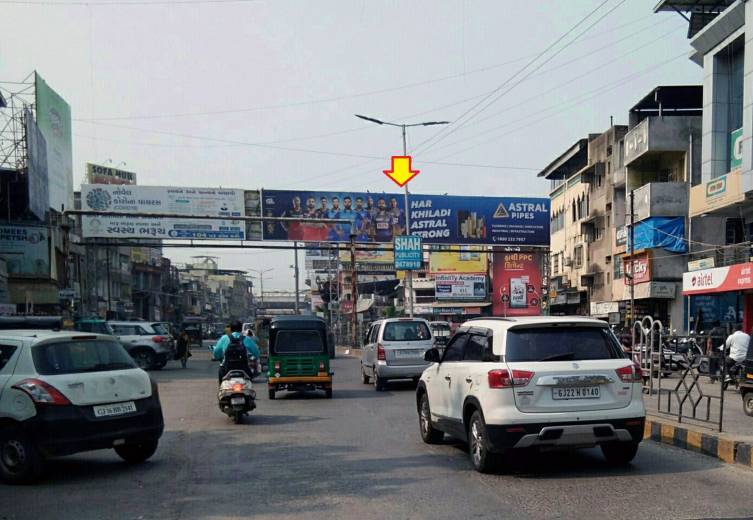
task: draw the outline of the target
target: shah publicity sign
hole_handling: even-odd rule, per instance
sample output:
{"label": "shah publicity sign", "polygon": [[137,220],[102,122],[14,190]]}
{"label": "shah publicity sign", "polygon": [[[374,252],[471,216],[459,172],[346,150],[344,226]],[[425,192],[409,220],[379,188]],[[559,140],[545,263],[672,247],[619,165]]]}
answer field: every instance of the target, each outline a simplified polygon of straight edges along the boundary
{"label": "shah publicity sign", "polygon": [[435,292],[437,300],[464,300],[468,299],[477,300],[483,300],[486,296],[486,275],[472,274],[436,274],[434,278],[435,280]]}
{"label": "shah publicity sign", "polygon": [[71,116],[70,107],[66,101],[52,89],[48,85],[40,75],[35,73],[35,95],[37,118],[37,124],[45,139],[47,147],[47,157],[49,192],[49,205],[53,210],[73,209],[73,181]]}
{"label": "shah publicity sign", "polygon": [[[84,237],[229,240],[245,240],[245,223],[232,218],[244,215],[244,197],[243,190],[212,188],[194,188],[112,185],[82,185],[82,209],[107,212],[135,213],[133,217],[101,216],[82,216],[82,233]],[[178,218],[147,218],[135,216],[140,213],[170,213],[186,215],[218,216],[218,220]]]}
{"label": "shah publicity sign", "polygon": [[0,225],[0,247],[6,260],[8,274],[13,275],[32,276],[46,278],[50,277],[50,261],[49,232],[48,228],[40,226]]}
{"label": "shah publicity sign", "polygon": [[540,265],[540,254],[527,252],[503,253],[499,252],[493,254],[493,295],[492,299],[494,316],[538,316],[541,312],[541,293],[542,279]]}
{"label": "shah publicity sign", "polygon": [[388,243],[396,236],[406,234],[420,236],[425,244],[545,245],[549,245],[550,201],[546,198],[449,196],[410,194],[410,229],[406,230],[404,195],[376,193],[262,190],[262,211],[264,216],[276,217],[344,219],[351,223],[326,224],[322,223],[264,223],[263,240],[348,242],[352,231],[357,241]]}
{"label": "shah publicity sign", "polygon": [[460,251],[432,251],[429,256],[429,269],[431,273],[487,273],[488,268],[488,264],[487,260],[488,256],[481,246],[457,246]]}
{"label": "shah publicity sign", "polygon": [[396,270],[417,270],[421,269],[423,262],[423,257],[422,240],[420,236],[402,235],[394,237],[394,261]]}
{"label": "shah publicity sign", "polygon": [[136,173],[111,167],[90,163],[86,163],[87,177],[88,184],[104,184],[127,185],[134,185],[137,183],[136,178]]}

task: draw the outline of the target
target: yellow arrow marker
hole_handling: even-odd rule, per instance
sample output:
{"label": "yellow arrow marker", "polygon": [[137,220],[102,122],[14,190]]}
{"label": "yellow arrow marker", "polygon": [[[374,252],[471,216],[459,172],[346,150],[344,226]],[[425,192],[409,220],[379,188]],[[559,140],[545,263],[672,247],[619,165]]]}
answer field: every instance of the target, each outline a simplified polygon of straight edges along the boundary
{"label": "yellow arrow marker", "polygon": [[399,186],[402,187],[415,177],[420,171],[411,169],[411,163],[412,159],[411,156],[392,156],[392,166],[391,170],[384,170],[383,172]]}

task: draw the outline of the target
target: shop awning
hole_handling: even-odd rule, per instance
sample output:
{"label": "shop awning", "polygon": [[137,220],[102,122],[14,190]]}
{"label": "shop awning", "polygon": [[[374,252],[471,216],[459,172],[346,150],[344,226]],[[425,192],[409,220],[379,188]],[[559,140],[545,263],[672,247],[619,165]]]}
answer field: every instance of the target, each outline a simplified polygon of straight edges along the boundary
{"label": "shop awning", "polygon": [[724,267],[705,269],[683,273],[683,295],[709,294],[747,290],[753,289],[753,262],[747,262]]}

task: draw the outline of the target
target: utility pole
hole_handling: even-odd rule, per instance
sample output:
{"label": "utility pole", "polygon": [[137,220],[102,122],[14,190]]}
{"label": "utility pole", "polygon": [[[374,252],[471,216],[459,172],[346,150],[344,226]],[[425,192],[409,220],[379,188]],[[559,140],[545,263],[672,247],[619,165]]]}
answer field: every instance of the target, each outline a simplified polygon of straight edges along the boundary
{"label": "utility pole", "polygon": [[110,246],[106,246],[107,268],[106,278],[107,288],[107,309],[105,319],[107,320],[112,319],[110,315],[111,309],[111,271],[110,250]]}
{"label": "utility pole", "polygon": [[[451,123],[448,121],[432,121],[412,124],[388,122],[357,114],[355,114],[356,117],[376,124],[392,126],[401,128],[403,147],[403,156],[407,156],[407,127],[444,125]],[[406,274],[406,303],[408,303],[408,309],[410,318],[414,316],[413,299],[413,273],[410,269]],[[410,213],[408,184],[406,182],[405,187],[404,202],[405,220],[406,224],[405,235],[411,235],[410,220]]]}
{"label": "utility pole", "polygon": [[295,290],[295,313],[298,314],[300,313],[299,288],[299,276],[298,253],[298,246],[297,242],[294,242],[294,268]]}
{"label": "utility pole", "polygon": [[636,319],[635,312],[635,295],[634,272],[635,263],[634,262],[633,253],[635,248],[634,241],[634,227],[635,223],[634,200],[634,190],[631,189],[630,194],[630,237],[629,241],[630,271],[629,275],[630,287],[630,318],[632,323],[634,323]]}
{"label": "utility pole", "polygon": [[357,284],[356,254],[355,243],[356,234],[350,234],[350,247],[351,269],[351,289],[353,305],[352,310],[351,334],[352,338],[352,347],[356,349],[358,345],[357,340],[358,339],[357,332],[357,303],[358,299]]}

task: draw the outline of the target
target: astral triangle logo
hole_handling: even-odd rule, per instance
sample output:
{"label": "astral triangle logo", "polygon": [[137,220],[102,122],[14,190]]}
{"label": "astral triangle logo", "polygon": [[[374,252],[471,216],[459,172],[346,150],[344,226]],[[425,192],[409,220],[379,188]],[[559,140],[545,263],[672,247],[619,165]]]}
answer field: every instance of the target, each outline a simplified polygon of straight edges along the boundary
{"label": "astral triangle logo", "polygon": [[493,216],[493,218],[508,218],[509,214],[505,207],[504,208],[504,203],[500,203]]}

